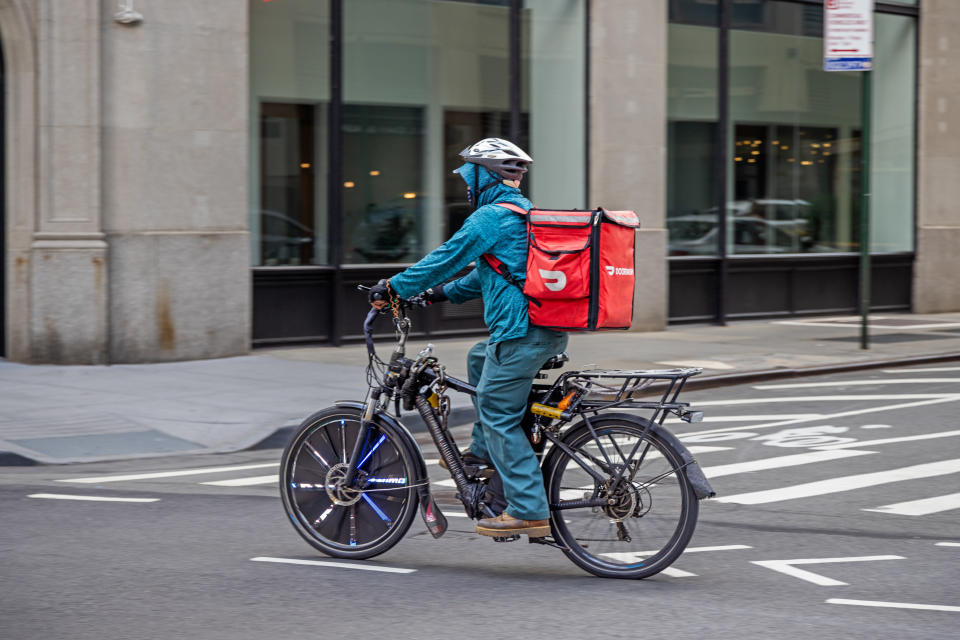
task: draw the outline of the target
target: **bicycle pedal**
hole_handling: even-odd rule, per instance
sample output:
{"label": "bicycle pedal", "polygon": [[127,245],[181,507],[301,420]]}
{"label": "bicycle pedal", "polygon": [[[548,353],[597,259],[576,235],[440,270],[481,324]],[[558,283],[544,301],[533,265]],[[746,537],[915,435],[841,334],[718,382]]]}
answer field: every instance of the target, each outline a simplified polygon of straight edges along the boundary
{"label": "bicycle pedal", "polygon": [[493,537],[492,539],[496,542],[510,542],[515,541],[520,539],[520,535],[510,535],[512,536]]}

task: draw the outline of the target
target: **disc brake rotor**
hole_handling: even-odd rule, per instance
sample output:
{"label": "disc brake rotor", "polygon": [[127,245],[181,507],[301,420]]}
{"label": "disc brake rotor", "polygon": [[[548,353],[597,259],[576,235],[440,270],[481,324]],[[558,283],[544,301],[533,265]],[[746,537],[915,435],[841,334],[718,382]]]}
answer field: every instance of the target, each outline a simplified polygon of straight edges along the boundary
{"label": "disc brake rotor", "polygon": [[354,487],[346,486],[344,482],[348,466],[346,463],[338,463],[330,468],[326,476],[325,488],[328,496],[334,504],[345,506],[349,506],[359,501],[363,494],[362,490]]}

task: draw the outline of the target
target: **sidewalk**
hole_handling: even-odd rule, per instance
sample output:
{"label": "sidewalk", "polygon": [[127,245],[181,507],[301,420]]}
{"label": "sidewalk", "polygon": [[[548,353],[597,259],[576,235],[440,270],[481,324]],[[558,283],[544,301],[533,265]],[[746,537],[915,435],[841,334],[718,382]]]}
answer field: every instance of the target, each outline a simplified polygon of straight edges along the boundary
{"label": "sidewalk", "polygon": [[[0,464],[61,463],[158,456],[175,453],[235,451],[266,444],[278,447],[291,426],[338,399],[361,399],[365,390],[365,346],[354,345],[338,348],[323,346],[264,349],[247,356],[215,360],[139,365],[87,366],[22,365],[0,360]],[[569,368],[663,368],[688,365],[705,368],[698,385],[730,384],[763,378],[801,375],[888,364],[913,359],[960,359],[960,313],[931,315],[879,314],[871,318],[871,350],[859,349],[859,318],[843,317],[741,322],[726,326],[678,326],[662,332],[571,334]],[[435,340],[435,353],[453,376],[465,377],[465,355],[475,339]],[[454,396],[454,416],[460,425],[472,421],[469,399]],[[403,421],[415,429],[423,426],[416,415],[406,415]],[[426,342],[412,338],[407,352],[414,355]],[[383,356],[390,354],[387,343],[379,345]]]}

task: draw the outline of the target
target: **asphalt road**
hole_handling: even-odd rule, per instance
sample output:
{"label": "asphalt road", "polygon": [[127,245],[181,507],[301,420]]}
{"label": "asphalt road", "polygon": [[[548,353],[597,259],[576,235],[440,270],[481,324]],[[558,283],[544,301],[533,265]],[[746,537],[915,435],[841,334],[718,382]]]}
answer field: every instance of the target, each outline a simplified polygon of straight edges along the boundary
{"label": "asphalt road", "polygon": [[[471,520],[451,516],[451,530],[440,540],[432,539],[417,519],[406,538],[388,553],[360,564],[370,569],[408,569],[403,573],[356,569],[318,554],[296,534],[283,513],[275,482],[278,450],[54,467],[0,468],[0,636],[4,639],[220,638],[449,637],[619,638],[957,638],[960,606],[960,368],[943,366],[864,372],[691,392],[684,397],[708,414],[704,423],[668,425],[693,449],[719,496],[702,504],[699,525],[687,551],[669,571],[643,581],[604,580],[582,572],[559,551],[524,542],[496,543],[473,533]],[[62,499],[64,495],[153,500],[145,503]],[[320,564],[289,564],[252,558],[325,561]],[[442,481],[444,472],[433,463],[431,476]],[[458,513],[446,492],[447,513]]]}

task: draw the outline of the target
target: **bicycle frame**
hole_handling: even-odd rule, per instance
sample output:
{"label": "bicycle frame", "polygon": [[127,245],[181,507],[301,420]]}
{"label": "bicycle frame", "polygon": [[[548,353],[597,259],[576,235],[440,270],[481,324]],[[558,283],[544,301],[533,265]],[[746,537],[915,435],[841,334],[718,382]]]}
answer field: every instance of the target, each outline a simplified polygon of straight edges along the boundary
{"label": "bicycle frame", "polygon": [[[613,477],[612,488],[631,481],[649,451],[649,441],[636,459],[642,440],[638,440],[627,456],[611,438],[623,464],[614,466],[589,417],[614,408],[644,409],[653,411],[646,428],[669,441],[682,454],[684,470],[698,498],[713,496],[714,492],[690,452],[662,425],[669,413],[689,422],[700,422],[703,413],[689,410],[689,403],[677,402],[678,396],[688,378],[701,373],[702,369],[688,368],[669,370],[606,370],[565,372],[551,385],[534,385],[528,405],[529,411],[563,389],[576,388],[582,391],[567,410],[536,412],[535,425],[546,439],[562,451],[600,484]],[[482,499],[487,484],[469,480],[460,450],[448,429],[441,406],[448,388],[475,397],[477,389],[466,381],[447,375],[432,354],[431,344],[414,360],[404,357],[410,322],[401,306],[394,315],[397,341],[382,384],[371,385],[363,405],[363,426],[379,420],[388,420],[410,434],[386,409],[393,398],[399,418],[401,399],[407,411],[415,407],[423,420],[457,487],[458,495],[469,517],[495,516]],[[418,480],[422,516],[434,537],[439,537],[446,528],[445,519],[425,486],[429,482],[419,447],[414,443],[424,477]],[[603,459],[573,451],[564,441],[567,425],[577,417],[586,423]],[[605,498],[562,501],[550,504],[551,511],[607,505]],[[373,309],[367,316],[364,329],[371,365],[377,361],[372,338],[372,325],[379,311]],[[635,397],[657,384],[664,386],[658,400]],[[363,438],[358,438],[351,460],[359,459]],[[612,387],[601,382],[608,379],[623,381]]]}

